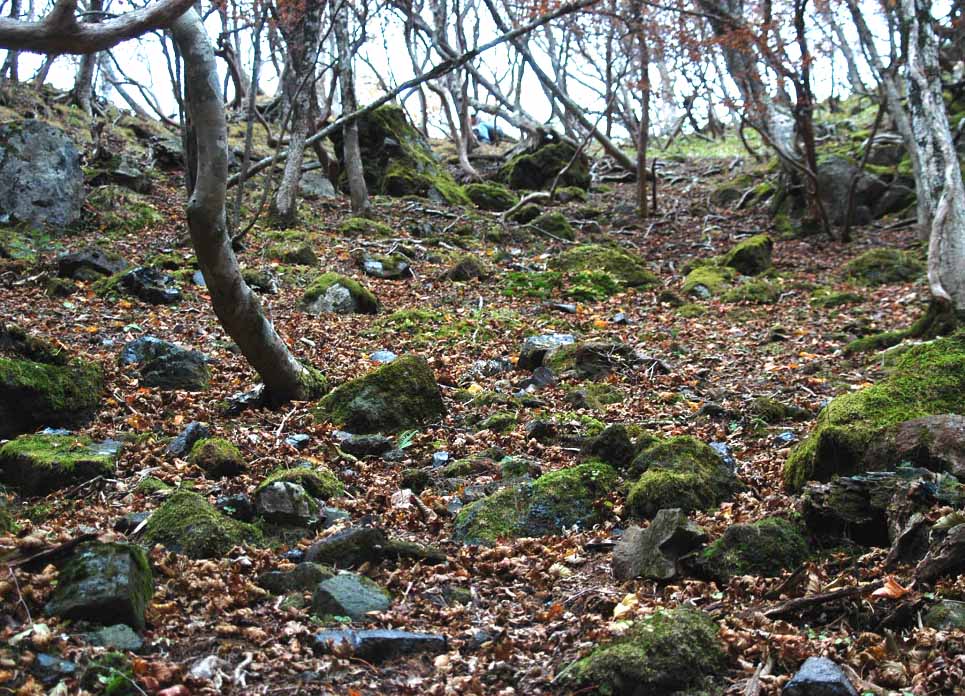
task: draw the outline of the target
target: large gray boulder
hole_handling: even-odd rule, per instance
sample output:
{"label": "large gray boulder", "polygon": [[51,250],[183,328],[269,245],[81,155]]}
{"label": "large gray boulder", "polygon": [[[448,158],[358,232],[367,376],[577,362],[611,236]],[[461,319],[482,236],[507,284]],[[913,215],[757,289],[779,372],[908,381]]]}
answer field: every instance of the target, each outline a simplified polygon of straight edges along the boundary
{"label": "large gray boulder", "polygon": [[64,132],[48,124],[32,119],[0,125],[0,219],[4,222],[20,223],[50,231],[61,231],[79,219],[84,198],[84,176],[80,163],[79,153],[70,139]]}

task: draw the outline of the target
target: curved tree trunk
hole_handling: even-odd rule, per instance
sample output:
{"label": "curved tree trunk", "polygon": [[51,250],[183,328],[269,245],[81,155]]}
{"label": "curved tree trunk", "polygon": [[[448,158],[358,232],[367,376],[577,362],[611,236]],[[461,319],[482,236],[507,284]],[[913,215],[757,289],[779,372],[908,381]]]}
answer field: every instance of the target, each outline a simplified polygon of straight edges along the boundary
{"label": "curved tree trunk", "polygon": [[273,405],[292,399],[302,400],[317,397],[324,387],[324,379],[318,372],[303,365],[293,356],[265,316],[260,303],[243,279],[226,230],[227,133],[223,101],[218,83],[215,56],[199,16],[192,8],[171,25],[171,32],[184,60],[188,112],[196,142],[197,168],[196,183],[187,204],[187,217],[191,237],[216,315],[227,333],[236,342],[245,358],[259,374],[264,382],[266,400]]}
{"label": "curved tree trunk", "polygon": [[937,37],[934,32],[930,0],[901,0],[900,7],[904,28],[907,33],[907,52],[905,69],[911,125],[919,150],[916,175],[930,216],[928,259],[928,280],[933,299],[941,305],[952,308],[960,320],[965,317],[965,189],[943,98]]}

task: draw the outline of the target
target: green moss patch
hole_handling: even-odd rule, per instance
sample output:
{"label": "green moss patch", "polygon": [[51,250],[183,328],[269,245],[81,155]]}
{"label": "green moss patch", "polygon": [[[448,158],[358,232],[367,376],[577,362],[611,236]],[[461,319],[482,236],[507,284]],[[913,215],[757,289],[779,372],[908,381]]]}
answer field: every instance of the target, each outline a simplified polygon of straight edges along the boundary
{"label": "green moss patch", "polygon": [[359,217],[351,217],[341,223],[338,229],[339,233],[351,237],[359,237],[367,239],[391,237],[396,236],[392,228],[383,223],[365,218]]}
{"label": "green moss patch", "polygon": [[783,285],[779,282],[763,279],[756,279],[741,283],[723,293],[722,300],[729,302],[745,302],[755,304],[774,304],[778,302],[783,291]]}
{"label": "green moss patch", "polygon": [[[531,152],[519,154],[506,163],[499,171],[499,179],[513,189],[540,190],[546,188],[571,160],[576,152],[575,146],[566,142],[560,142],[545,145]],[[561,186],[574,186],[584,189],[589,188],[591,181],[588,158],[581,154],[560,180]]]}
{"label": "green moss patch", "polygon": [[575,241],[575,231],[563,213],[552,211],[540,215],[533,220],[529,224],[541,231],[555,238],[567,241]]}
{"label": "green moss patch", "polygon": [[779,575],[783,570],[794,569],[806,560],[809,554],[808,544],[800,528],[792,522],[780,517],[769,517],[752,524],[737,524],[729,526],[723,536],[708,547],[700,555],[700,564],[709,575],[726,583],[732,576],[753,575],[768,577]]}
{"label": "green moss patch", "polygon": [[595,461],[585,463],[545,474],[531,483],[521,482],[502,489],[492,495],[469,504],[460,511],[455,521],[454,537],[465,543],[490,545],[503,538],[552,535],[574,527],[586,528],[603,520],[603,508],[596,503],[611,492],[616,482],[616,472],[608,465]]}
{"label": "green moss patch", "polygon": [[331,421],[351,432],[358,433],[391,432],[427,424],[442,418],[446,411],[435,376],[424,358],[414,355],[406,355],[376,369],[368,374],[343,384],[321,400],[315,412],[318,418]]}
{"label": "green moss patch", "polygon": [[924,272],[924,264],[913,255],[898,249],[890,248],[876,248],[866,252],[851,261],[845,266],[844,275],[848,278],[867,286],[876,286],[885,284],[914,281]]}
{"label": "green moss patch", "polygon": [[879,438],[886,429],[903,421],[930,415],[949,414],[965,414],[965,330],[954,335],[916,346],[903,353],[888,376],[873,386],[835,398],[820,412],[814,432],[791,453],[784,467],[784,484],[791,491],[799,491],[808,480],[825,481],[836,475],[850,475],[866,470],[869,464],[864,461],[864,455],[870,444]]}
{"label": "green moss patch", "polygon": [[244,543],[259,544],[262,539],[261,533],[255,526],[236,521],[223,515],[203,497],[195,493],[182,490],[172,495],[150,517],[144,532],[144,542],[149,545],[161,544],[170,550],[194,558],[216,558],[225,556],[233,547]]}
{"label": "green moss patch", "polygon": [[635,694],[691,695],[718,693],[722,688],[714,685],[714,680],[723,675],[727,665],[725,649],[718,636],[718,627],[712,619],[698,609],[683,607],[667,611],[663,610],[635,623],[623,637],[599,646],[588,656],[576,662],[564,672],[564,682],[578,688],[579,692],[591,692],[611,696]]}
{"label": "green moss patch", "polygon": [[220,438],[203,438],[194,444],[187,460],[193,465],[200,467],[209,478],[215,478],[238,475],[245,469],[246,463],[239,449],[230,441]]}
{"label": "green moss patch", "polygon": [[88,195],[85,202],[85,209],[93,215],[87,224],[103,231],[109,236],[127,235],[158,227],[164,222],[164,216],[146,197],[120,185],[105,185],[93,189]]}
{"label": "green moss patch", "polygon": [[640,472],[640,478],[630,488],[626,506],[628,513],[635,517],[652,518],[660,509],[679,508],[687,512],[709,509],[732,497],[742,486],[734,474],[710,446],[692,437],[684,435],[662,440],[657,440],[644,448],[631,463],[631,471]]}
{"label": "green moss patch", "polygon": [[120,446],[117,442],[96,443],[87,437],[70,435],[22,435],[0,447],[0,481],[18,490],[24,495],[43,495],[56,490],[82,483],[98,476],[113,476]]}
{"label": "green moss patch", "polygon": [[563,278],[562,273],[554,271],[537,272],[517,271],[510,271],[504,275],[503,295],[510,297],[518,297],[522,296],[548,299],[556,290],[562,286]]}
{"label": "green moss patch", "polygon": [[700,265],[689,272],[684,281],[682,289],[686,294],[704,298],[718,295],[728,288],[733,280],[737,277],[737,272],[732,268],[713,265]]}
{"label": "green moss patch", "polygon": [[658,283],[658,278],[648,269],[644,260],[640,257],[617,247],[598,245],[581,245],[563,251],[549,262],[549,267],[554,270],[572,274],[582,272],[605,272],[618,283],[627,287],[649,287]]}
{"label": "green moss patch", "polygon": [[271,258],[287,264],[310,266],[317,266],[319,262],[318,258],[310,244],[296,239],[297,240],[281,241],[271,245],[267,249],[267,255]]}
{"label": "green moss patch", "polygon": [[474,204],[481,209],[500,212],[508,210],[519,202],[518,196],[500,184],[489,182],[467,184],[465,188],[465,193]]}
{"label": "green moss patch", "polygon": [[721,265],[732,268],[744,275],[753,276],[758,275],[769,269],[772,264],[773,241],[767,234],[759,234],[751,237],[740,242],[730,249],[721,259]]}
{"label": "green moss patch", "polygon": [[302,295],[300,304],[302,308],[311,311],[315,308],[325,304],[323,299],[332,287],[339,286],[347,290],[353,302],[359,313],[368,314],[376,314],[380,307],[379,303],[375,295],[370,290],[354,279],[332,272],[326,272],[314,280]]}
{"label": "green moss patch", "polygon": [[259,484],[254,493],[256,493],[277,482],[293,483],[301,486],[308,494],[317,499],[324,501],[342,495],[344,491],[344,486],[334,473],[326,469],[298,466],[293,468],[278,469],[274,471]]}

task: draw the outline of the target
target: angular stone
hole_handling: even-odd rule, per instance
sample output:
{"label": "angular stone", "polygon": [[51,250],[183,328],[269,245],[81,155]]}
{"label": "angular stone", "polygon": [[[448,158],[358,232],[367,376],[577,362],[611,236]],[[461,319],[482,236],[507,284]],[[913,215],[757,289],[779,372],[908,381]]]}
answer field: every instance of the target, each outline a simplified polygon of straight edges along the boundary
{"label": "angular stone", "polygon": [[351,655],[372,663],[376,663],[402,656],[420,653],[444,653],[447,649],[447,638],[442,635],[409,632],[389,629],[373,629],[356,631],[346,630],[326,630],[315,635],[314,642],[317,651],[324,653],[332,653],[342,656]]}
{"label": "angular stone", "polygon": [[339,443],[339,448],[345,452],[357,457],[378,456],[392,449],[393,445],[392,440],[384,436],[372,434],[374,435],[350,435]]}
{"label": "angular stone", "polygon": [[782,696],[859,696],[857,692],[839,666],[830,659],[823,657],[809,657],[795,675],[785,686],[782,692]]}
{"label": "angular stone", "polygon": [[205,424],[195,421],[193,421],[186,426],[179,435],[170,442],[167,451],[168,456],[182,458],[188,455],[196,442],[202,439],[208,438],[212,435],[209,429]]}
{"label": "angular stone", "polygon": [[122,444],[111,440],[96,443],[87,437],[76,435],[22,435],[0,447],[0,482],[15,488],[27,496],[44,495],[53,491],[79,484],[99,476],[112,476]]}
{"label": "angular stone", "polygon": [[255,495],[255,505],[257,514],[270,523],[303,527],[309,527],[319,523],[321,516],[321,505],[307,493],[301,485],[285,481],[278,481],[258,489]]}
{"label": "angular stone", "polygon": [[72,278],[77,280],[92,281],[121,272],[129,266],[122,257],[105,251],[97,247],[91,246],[79,251],[62,255],[57,260],[57,274],[61,277]]}
{"label": "angular stone", "polygon": [[366,275],[382,279],[395,280],[412,277],[409,259],[399,254],[382,255],[363,252],[356,257],[357,264]]}
{"label": "angular stone", "polygon": [[352,573],[344,573],[320,582],[313,593],[312,604],[312,612],[317,616],[333,615],[338,616],[347,616],[353,620],[364,620],[370,612],[385,612],[391,604],[391,597],[388,592],[366,577]]}
{"label": "angular stone", "polygon": [[916,577],[919,581],[930,583],[942,577],[959,574],[965,571],[965,524],[959,524],[950,529],[945,537],[935,541],[925,558],[918,565],[915,572]]}
{"label": "angular stone", "polygon": [[626,467],[634,458],[636,450],[624,426],[618,424],[609,426],[598,435],[587,442],[583,447],[582,454],[588,458],[597,458],[619,469]]}
{"label": "angular stone", "polygon": [[36,119],[23,119],[15,122],[0,125],[0,215],[6,218],[5,222],[18,223],[59,233],[79,219],[84,198],[84,174],[80,164],[80,156],[69,136],[58,128]]}
{"label": "angular stone", "polygon": [[199,391],[207,388],[210,378],[206,356],[197,351],[187,349],[152,336],[144,336],[124,345],[120,359],[121,364],[140,364],[140,381],[145,386],[167,389],[183,389],[191,391]]}
{"label": "angular stone", "polygon": [[144,628],[144,611],[154,591],[153,576],[145,553],[141,547],[132,544],[92,542],[80,545],[73,555],[59,571],[57,588],[44,610],[49,615],[106,624],[122,623],[139,630]]}
{"label": "angular stone", "polygon": [[538,336],[532,336],[525,339],[517,363],[517,369],[533,370],[541,366],[548,352],[563,345],[573,344],[576,340],[571,334],[552,333]]}
{"label": "angular stone", "polygon": [[143,647],[144,641],[132,628],[125,624],[116,624],[104,627],[94,632],[87,634],[86,639],[90,644],[115,650],[136,652]]}
{"label": "angular stone", "polygon": [[961,480],[965,480],[965,416],[954,414],[943,414],[913,419],[900,423],[872,443],[865,458],[867,469],[889,469],[901,464],[925,468],[933,471],[950,473]]}
{"label": "angular stone", "polygon": [[151,304],[164,305],[177,303],[181,298],[181,293],[172,277],[153,267],[138,267],[126,273],[120,278],[119,283],[129,293],[142,300]]}
{"label": "angular stone", "polygon": [[938,602],[929,609],[923,620],[925,625],[938,630],[965,630],[965,602],[945,599]]}
{"label": "angular stone", "polygon": [[708,535],[679,509],[666,509],[659,511],[648,528],[630,527],[616,544],[613,556],[613,575],[618,580],[626,580],[641,577],[660,580],[669,580],[678,574],[677,560],[706,541]]}
{"label": "angular stone", "polygon": [[333,198],[338,195],[331,181],[324,175],[320,169],[316,169],[303,173],[300,179],[299,190],[303,197],[310,200],[315,200],[321,198]]}
{"label": "angular stone", "polygon": [[258,576],[257,584],[261,587],[276,595],[282,595],[297,591],[306,591],[313,590],[323,581],[335,576],[331,568],[313,562],[302,562],[289,571],[268,571]]}

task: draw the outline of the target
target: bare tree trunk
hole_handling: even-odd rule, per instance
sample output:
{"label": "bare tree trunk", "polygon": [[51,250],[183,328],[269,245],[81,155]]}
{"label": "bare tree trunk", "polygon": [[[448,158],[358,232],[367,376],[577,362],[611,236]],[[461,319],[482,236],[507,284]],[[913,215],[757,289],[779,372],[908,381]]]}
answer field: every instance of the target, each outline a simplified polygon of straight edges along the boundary
{"label": "bare tree trunk", "polygon": [[[353,120],[343,125],[343,155],[353,214],[364,214],[371,208],[362,163],[357,120]],[[344,5],[339,8],[335,21],[335,34],[339,57],[339,70],[338,79],[341,90],[342,113],[351,113],[357,109],[354,76],[350,46],[348,19],[349,8]]]}
{"label": "bare tree trunk", "polygon": [[924,202],[930,213],[928,264],[928,280],[933,299],[937,304],[952,308],[961,320],[965,315],[965,189],[943,99],[938,44],[933,25],[930,0],[900,0],[901,17],[907,36],[907,51],[905,72],[912,129],[919,146],[919,164],[916,173],[926,198]]}
{"label": "bare tree trunk", "polygon": [[[92,104],[93,96],[93,79],[95,68],[98,62],[98,53],[89,53],[82,56],[76,76],[72,94],[72,101],[83,110],[89,116],[93,114]],[[92,23],[98,23],[103,19],[100,15],[104,8],[104,0],[90,0],[88,8],[92,15],[86,20]]]}
{"label": "bare tree trunk", "polygon": [[197,174],[187,207],[187,216],[191,237],[213,306],[220,323],[264,382],[267,402],[276,404],[293,399],[303,400],[318,397],[326,383],[320,373],[301,364],[292,354],[266,318],[258,300],[243,279],[226,230],[227,133],[223,101],[217,85],[215,57],[200,18],[192,8],[172,24],[171,31],[184,60],[188,110],[197,142]]}
{"label": "bare tree trunk", "polygon": [[[3,66],[0,69],[0,78],[6,79],[8,76],[10,81],[15,83],[19,81],[19,51],[12,50],[8,50]],[[11,0],[11,5],[9,15],[10,19],[19,20],[22,6],[21,0]]]}
{"label": "bare tree trunk", "polygon": [[321,0],[308,0],[303,9],[292,9],[300,15],[289,22],[280,22],[287,46],[287,64],[283,78],[284,92],[292,110],[289,148],[284,170],[272,206],[272,215],[276,224],[280,226],[293,226],[297,220],[297,195],[306,142],[312,123],[312,106],[311,99],[315,72],[314,65],[318,52],[322,6]]}

